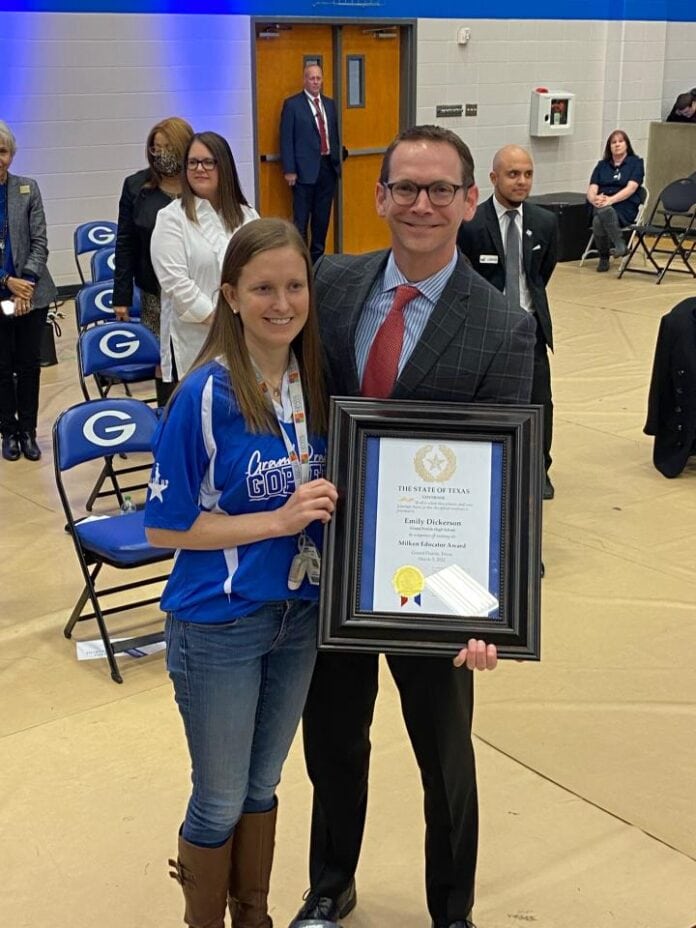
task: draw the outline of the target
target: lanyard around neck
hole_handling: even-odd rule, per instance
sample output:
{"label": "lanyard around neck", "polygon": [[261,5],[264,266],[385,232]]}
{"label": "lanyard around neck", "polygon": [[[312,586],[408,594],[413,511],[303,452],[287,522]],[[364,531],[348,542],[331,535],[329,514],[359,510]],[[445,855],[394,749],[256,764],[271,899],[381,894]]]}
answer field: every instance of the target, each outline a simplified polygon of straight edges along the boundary
{"label": "lanyard around neck", "polygon": [[258,384],[271,406],[276,417],[292,470],[296,489],[303,483],[308,482],[310,473],[309,460],[309,441],[303,392],[299,367],[294,352],[290,351],[289,361],[287,370],[288,384],[297,448],[293,444],[288,436],[271,394],[268,384],[264,380],[256,364],[254,366]]}

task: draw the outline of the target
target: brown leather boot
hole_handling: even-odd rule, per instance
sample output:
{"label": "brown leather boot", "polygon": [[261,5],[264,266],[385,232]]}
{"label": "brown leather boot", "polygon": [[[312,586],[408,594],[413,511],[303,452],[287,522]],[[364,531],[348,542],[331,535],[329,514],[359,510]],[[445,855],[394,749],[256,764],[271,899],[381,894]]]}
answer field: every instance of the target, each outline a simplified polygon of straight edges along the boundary
{"label": "brown leather boot", "polygon": [[277,805],[266,813],[247,813],[242,816],[235,827],[229,878],[229,901],[233,928],[273,928],[272,921],[268,914],[268,894],[274,847],[277,812]]}
{"label": "brown leather boot", "polygon": [[221,847],[211,848],[197,846],[189,843],[180,834],[178,844],[178,860],[168,860],[171,867],[170,876],[178,881],[182,887],[185,900],[184,922],[191,928],[224,928],[233,836]]}

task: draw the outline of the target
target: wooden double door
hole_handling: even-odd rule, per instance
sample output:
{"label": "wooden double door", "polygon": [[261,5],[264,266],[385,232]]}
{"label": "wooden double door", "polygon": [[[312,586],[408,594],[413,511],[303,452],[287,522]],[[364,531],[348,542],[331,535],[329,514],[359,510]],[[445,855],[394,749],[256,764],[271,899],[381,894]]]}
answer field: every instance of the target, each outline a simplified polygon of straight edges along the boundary
{"label": "wooden double door", "polygon": [[255,26],[256,138],[259,199],[258,207],[261,215],[292,218],[292,202],[290,189],[284,179],[280,155],[279,125],[283,101],[302,90],[303,70],[307,63],[321,63],[324,75],[324,94],[334,99],[338,110],[342,145],[347,152],[333,210],[326,252],[359,253],[387,246],[389,239],[388,230],[375,211],[375,189],[384,150],[408,119],[408,95],[402,90],[405,52],[410,46],[409,25],[269,23],[257,21]]}

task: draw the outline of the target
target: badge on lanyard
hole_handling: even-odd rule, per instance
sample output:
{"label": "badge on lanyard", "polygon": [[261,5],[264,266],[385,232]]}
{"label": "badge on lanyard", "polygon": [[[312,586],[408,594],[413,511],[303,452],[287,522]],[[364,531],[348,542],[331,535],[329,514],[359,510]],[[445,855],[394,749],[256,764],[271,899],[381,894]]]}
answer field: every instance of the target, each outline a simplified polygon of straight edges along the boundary
{"label": "badge on lanyard", "polygon": [[[260,387],[269,400],[276,416],[293,475],[296,490],[303,482],[308,482],[310,473],[309,460],[309,442],[301,378],[298,364],[294,354],[291,350],[287,372],[288,383],[296,441],[296,448],[287,434],[267,386],[256,368],[257,381]],[[321,562],[318,549],[306,531],[302,531],[297,538],[298,552],[292,559],[288,576],[288,588],[293,591],[299,589],[305,577],[313,585],[319,584]]]}
{"label": "badge on lanyard", "polygon": [[311,585],[319,585],[321,566],[320,555],[314,543],[304,530],[298,537],[298,552],[292,560],[288,578],[288,589],[298,590],[306,576]]}

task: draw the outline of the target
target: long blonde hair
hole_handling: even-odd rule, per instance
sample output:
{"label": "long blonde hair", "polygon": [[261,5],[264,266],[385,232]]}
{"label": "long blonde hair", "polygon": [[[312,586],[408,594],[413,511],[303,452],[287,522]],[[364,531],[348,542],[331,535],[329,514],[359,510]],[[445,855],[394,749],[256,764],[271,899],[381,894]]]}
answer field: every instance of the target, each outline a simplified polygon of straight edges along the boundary
{"label": "long blonde hair", "polygon": [[[300,255],[305,263],[309,293],[309,310],[306,323],[291,345],[300,367],[309,428],[315,433],[324,434],[327,427],[327,398],[317,317],[315,310],[311,260],[306,245],[295,227],[285,220],[270,218],[255,220],[246,224],[234,234],[227,248],[222,268],[221,283],[237,287],[242,272],[248,263],[259,254],[281,248],[290,247]],[[279,432],[276,418],[261,393],[245,340],[243,324],[239,314],[234,314],[220,290],[209,333],[193,365],[194,369],[222,356],[227,364],[237,404],[249,430],[253,432]]]}

